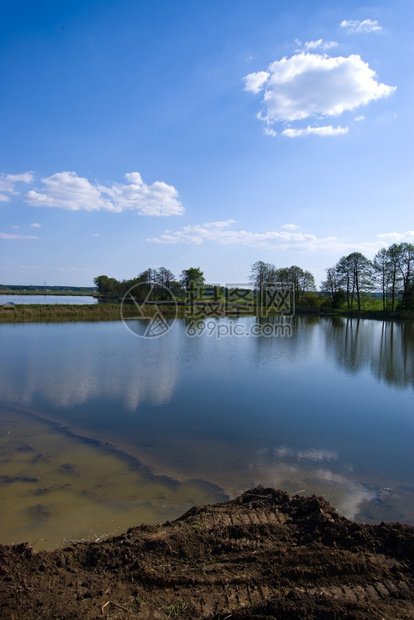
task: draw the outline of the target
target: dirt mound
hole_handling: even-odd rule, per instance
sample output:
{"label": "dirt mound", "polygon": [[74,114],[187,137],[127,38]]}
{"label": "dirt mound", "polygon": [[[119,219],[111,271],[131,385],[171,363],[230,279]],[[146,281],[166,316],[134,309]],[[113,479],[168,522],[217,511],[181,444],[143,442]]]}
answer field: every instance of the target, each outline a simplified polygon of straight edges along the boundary
{"label": "dirt mound", "polygon": [[25,544],[0,548],[0,616],[2,620],[95,619],[106,617],[117,619],[213,618],[217,620],[266,619],[363,620],[414,620],[414,527],[402,524],[361,525],[340,517],[324,498],[291,496],[283,492],[258,487],[229,502],[192,509],[176,521],[155,526],[142,526],[128,530],[126,534],[97,543],[78,543],[62,550],[35,553]]}

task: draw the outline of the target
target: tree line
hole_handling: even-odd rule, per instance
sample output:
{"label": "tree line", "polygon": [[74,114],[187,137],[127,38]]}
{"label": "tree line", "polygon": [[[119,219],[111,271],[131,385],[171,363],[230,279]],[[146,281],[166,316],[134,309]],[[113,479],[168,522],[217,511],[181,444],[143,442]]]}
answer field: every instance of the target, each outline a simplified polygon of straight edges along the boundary
{"label": "tree line", "polygon": [[252,265],[249,279],[255,291],[261,292],[276,286],[286,286],[293,285],[294,301],[296,306],[312,305],[313,298],[308,294],[317,290],[314,278],[312,274],[295,265],[290,267],[281,268],[277,268],[272,264],[259,261]]}
{"label": "tree line", "polygon": [[[319,296],[316,292],[315,280],[311,273],[297,266],[278,268],[272,264],[261,261],[255,262],[251,267],[249,281],[253,290],[257,292],[263,292],[277,286],[293,286],[295,306],[316,306],[338,308],[345,306],[349,309],[356,307],[360,310],[364,295],[375,292],[381,293],[383,310],[414,310],[414,245],[404,242],[381,249],[372,261],[359,252],[355,252],[343,257],[333,266],[326,269],[326,279],[322,282]],[[175,297],[183,297],[190,286],[202,291],[205,286],[204,273],[198,266],[183,270],[178,278],[167,268],[161,267],[157,269],[148,268],[133,279],[119,281],[104,275],[98,276],[93,280],[101,297],[121,298],[134,286],[140,285],[139,291],[142,298],[151,293],[153,299],[167,299],[169,290]]]}
{"label": "tree line", "polygon": [[321,291],[326,293],[333,308],[337,308],[346,303],[347,307],[353,309],[355,302],[359,311],[361,307],[361,298],[363,293],[377,291],[382,294],[382,310],[414,310],[414,244],[404,243],[393,244],[387,248],[382,248],[371,261],[359,252],[354,252],[341,258],[335,265],[326,270],[327,276],[325,281],[321,283]]}
{"label": "tree line", "polygon": [[150,292],[153,299],[169,299],[168,290],[173,295],[180,296],[184,293],[192,281],[196,287],[203,287],[205,283],[204,275],[200,268],[190,268],[182,271],[179,279],[168,269],[163,266],[158,269],[149,268],[134,278],[127,280],[118,281],[105,275],[101,275],[94,278],[94,283],[97,288],[98,293],[103,297],[123,297],[129,290],[138,285],[137,291],[141,297],[145,298]]}

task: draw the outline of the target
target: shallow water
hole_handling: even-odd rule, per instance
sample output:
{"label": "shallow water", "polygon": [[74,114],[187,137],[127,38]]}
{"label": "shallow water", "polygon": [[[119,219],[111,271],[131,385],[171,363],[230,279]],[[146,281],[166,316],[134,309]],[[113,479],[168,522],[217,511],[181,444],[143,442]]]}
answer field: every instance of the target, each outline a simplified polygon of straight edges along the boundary
{"label": "shallow water", "polygon": [[194,503],[217,501],[259,484],[282,488],[291,493],[324,494],[344,515],[362,521],[400,520],[414,524],[414,388],[414,324],[336,318],[299,317],[292,319],[292,337],[256,337],[250,333],[255,317],[237,318],[247,335],[236,336],[230,328],[236,319],[209,320],[199,337],[188,337],[186,320],[178,320],[162,338],[136,338],[121,322],[0,325],[0,403],[3,407],[0,443],[1,542],[47,539],[36,543],[37,548],[58,546],[66,538],[99,537],[141,523],[173,519]]}

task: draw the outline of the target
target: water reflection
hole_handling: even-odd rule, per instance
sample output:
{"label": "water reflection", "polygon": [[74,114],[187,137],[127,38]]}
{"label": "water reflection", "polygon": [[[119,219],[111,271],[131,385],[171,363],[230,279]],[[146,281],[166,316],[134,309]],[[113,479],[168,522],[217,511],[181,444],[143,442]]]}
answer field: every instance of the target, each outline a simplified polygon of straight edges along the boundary
{"label": "water reflection", "polygon": [[358,373],[367,368],[378,378],[391,385],[401,386],[414,385],[414,322],[373,321],[361,319],[335,317],[324,319],[326,339],[327,354],[333,355],[338,367],[352,373]]}
{"label": "water reflection", "polygon": [[[143,355],[139,347],[131,348],[129,340],[125,340],[124,330],[119,330],[119,340],[114,347],[108,346],[108,335],[114,336],[110,324],[101,324],[94,333],[88,324],[81,323],[71,328],[67,325],[32,325],[18,335],[24,337],[24,351],[12,350],[8,356],[0,356],[0,398],[5,402],[22,404],[28,406],[39,396],[57,407],[66,408],[78,406],[98,398],[120,402],[126,410],[135,411],[143,400],[157,406],[168,403],[173,394],[178,375],[177,365],[172,363],[170,347],[171,343],[159,338],[157,345]],[[22,326],[10,326],[11,331],[7,338],[11,347],[18,344],[18,340],[14,341],[14,332],[19,332]],[[5,333],[8,326],[1,326]],[[127,345],[122,347],[123,340]]]}
{"label": "water reflection", "polygon": [[165,336],[151,340],[134,337],[120,322],[92,323],[0,325],[0,403],[26,408],[75,430],[77,434],[109,442],[139,459],[154,472],[182,480],[207,480],[233,495],[259,483],[282,488],[292,493],[323,494],[347,516],[373,520],[390,519],[414,522],[412,385],[414,381],[414,333],[412,324],[360,320],[335,317],[296,316],[283,322],[293,328],[290,337],[253,337],[251,327],[265,322],[278,324],[279,319],[236,318],[243,328],[238,335],[230,331],[230,319],[215,320],[199,337],[187,337],[188,323],[179,320]]}

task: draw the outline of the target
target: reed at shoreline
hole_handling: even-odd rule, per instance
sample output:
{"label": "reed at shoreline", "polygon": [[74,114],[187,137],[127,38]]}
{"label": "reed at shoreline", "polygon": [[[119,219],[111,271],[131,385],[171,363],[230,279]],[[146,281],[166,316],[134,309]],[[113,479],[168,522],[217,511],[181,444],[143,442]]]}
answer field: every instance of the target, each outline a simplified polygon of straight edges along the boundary
{"label": "reed at shoreline", "polygon": [[[134,304],[104,303],[106,304],[21,304],[0,306],[0,323],[52,322],[91,321],[113,321],[125,319],[153,317],[158,309],[157,304],[145,306],[145,315],[139,316],[139,312]],[[414,321],[414,312],[366,311],[344,311],[320,312],[319,308],[299,308],[295,309],[295,314],[311,314],[323,317],[323,316],[382,320],[403,320]],[[162,315],[166,318],[188,318],[189,307],[184,304],[172,305],[162,304]],[[198,319],[212,318],[208,311],[208,303],[203,310],[203,304],[198,304]],[[239,317],[237,313],[229,313],[229,317],[234,318]],[[256,315],[252,311],[251,316]]]}

